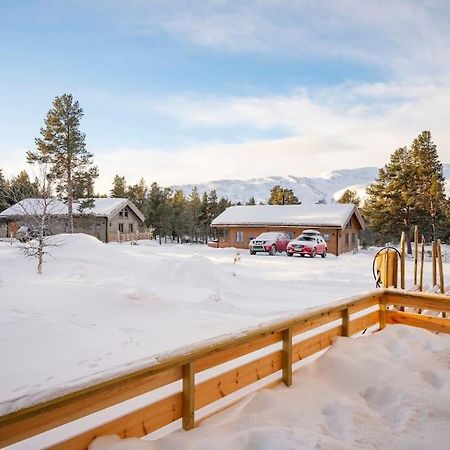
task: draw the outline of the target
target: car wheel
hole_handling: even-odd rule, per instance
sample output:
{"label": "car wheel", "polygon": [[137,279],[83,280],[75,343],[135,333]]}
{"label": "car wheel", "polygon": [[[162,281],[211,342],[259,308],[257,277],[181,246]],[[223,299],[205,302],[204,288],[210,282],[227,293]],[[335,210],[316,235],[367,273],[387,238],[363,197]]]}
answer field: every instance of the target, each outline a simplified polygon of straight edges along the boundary
{"label": "car wheel", "polygon": [[256,255],[256,252],[254,251],[250,251],[250,255]]}
{"label": "car wheel", "polygon": [[272,257],[273,256],[276,254],[276,247],[277,246],[273,245],[272,246],[269,253]]}
{"label": "car wheel", "polygon": [[327,254],[327,252],[325,249],[321,256],[322,258],[326,258]]}
{"label": "car wheel", "polygon": [[286,252],[286,253],[288,257],[292,257],[293,255],[293,253]]}
{"label": "car wheel", "polygon": [[315,258],[316,254],[316,250],[315,248],[311,251],[310,256],[310,258]]}

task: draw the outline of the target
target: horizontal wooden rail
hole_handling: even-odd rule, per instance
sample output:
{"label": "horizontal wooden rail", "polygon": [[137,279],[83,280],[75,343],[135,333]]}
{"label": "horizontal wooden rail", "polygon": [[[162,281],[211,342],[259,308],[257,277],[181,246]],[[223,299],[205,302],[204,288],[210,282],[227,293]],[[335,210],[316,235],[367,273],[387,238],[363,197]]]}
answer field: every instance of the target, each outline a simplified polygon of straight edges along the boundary
{"label": "horizontal wooden rail", "polygon": [[417,314],[398,311],[386,311],[386,319],[388,324],[402,324],[411,326],[415,327],[424,328],[430,331],[450,334],[450,320],[446,318],[441,318]]}
{"label": "horizontal wooden rail", "polygon": [[[292,382],[292,365],[329,347],[337,336],[352,336],[378,324],[382,328],[387,324],[399,323],[426,328],[433,331],[449,332],[450,320],[391,310],[392,305],[450,312],[450,298],[440,295],[381,289],[325,306],[308,310],[246,331],[213,339],[168,353],[156,356],[151,363],[132,372],[113,377],[86,388],[75,389],[70,393],[23,408],[0,417],[0,446],[8,445],[140,395],[182,380],[166,398],[155,400],[149,405],[110,421],[52,447],[54,449],[85,450],[92,439],[104,434],[117,434],[122,437],[141,437],[181,418],[184,429],[195,427],[195,412],[217,401],[275,373],[280,373],[280,378],[288,387]],[[196,383],[196,374],[202,373],[202,381]],[[364,311],[377,306],[376,310]]]}

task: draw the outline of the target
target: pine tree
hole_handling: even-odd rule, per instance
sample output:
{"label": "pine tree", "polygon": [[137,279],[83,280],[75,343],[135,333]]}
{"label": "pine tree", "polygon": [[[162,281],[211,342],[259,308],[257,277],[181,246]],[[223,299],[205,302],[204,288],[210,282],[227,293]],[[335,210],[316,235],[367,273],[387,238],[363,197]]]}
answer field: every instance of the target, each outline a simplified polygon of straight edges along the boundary
{"label": "pine tree", "polygon": [[198,243],[198,238],[200,234],[201,220],[200,222],[201,208],[201,200],[199,196],[198,191],[195,186],[190,194],[188,206],[189,228],[189,234],[192,240]]}
{"label": "pine tree", "polygon": [[187,202],[185,196],[182,190],[177,190],[172,197],[171,201],[172,211],[173,211],[172,218],[172,236],[177,239],[178,243],[182,243],[184,236],[188,233],[188,229]]}
{"label": "pine tree", "polygon": [[26,198],[36,198],[39,194],[39,187],[36,180],[32,182],[28,174],[24,169],[19,174],[11,179],[9,183],[9,201],[11,205],[22,200]]}
{"label": "pine tree", "polygon": [[0,212],[6,209],[10,206],[10,202],[8,201],[10,197],[10,189],[8,180],[4,176],[1,168],[0,170]]}
{"label": "pine tree", "polygon": [[420,220],[422,229],[430,231],[433,242],[436,238],[436,230],[438,222],[443,216],[446,201],[445,198],[445,178],[443,172],[443,167],[439,159],[436,146],[432,140],[430,131],[423,131],[413,142],[411,148],[411,157],[415,170],[415,182],[417,186],[416,197],[416,206],[420,211]]}
{"label": "pine tree", "polygon": [[246,204],[247,205],[251,206],[256,205],[256,202],[254,196],[252,196]]}
{"label": "pine tree", "polygon": [[337,203],[348,204],[352,203],[356,205],[356,206],[360,206],[361,200],[356,191],[350,189],[346,189],[342,195],[337,201]]}
{"label": "pine tree", "polygon": [[136,184],[128,187],[127,193],[126,197],[136,205],[145,215],[146,213],[146,203],[147,193],[148,189],[144,179],[142,177],[139,182]]}
{"label": "pine tree", "polygon": [[115,175],[115,176],[113,180],[113,186],[111,190],[111,197],[116,198],[127,198],[127,185],[126,180],[124,176]]}
{"label": "pine tree", "polygon": [[270,197],[268,203],[271,205],[296,205],[301,203],[295,195],[291,189],[285,189],[278,185],[276,185],[271,189],[270,193]]}
{"label": "pine tree", "polygon": [[397,149],[391,156],[390,162],[380,169],[377,180],[367,188],[368,197],[363,208],[363,214],[368,222],[369,228],[381,234],[384,239],[397,239],[401,231],[405,231],[408,250],[411,254],[411,227],[417,221],[417,217],[415,201],[416,189],[414,168],[411,163],[411,154],[407,147]]}
{"label": "pine tree", "polygon": [[27,152],[27,159],[29,163],[41,163],[48,164],[50,169],[49,178],[55,184],[57,192],[67,203],[68,207],[69,228],[72,233],[74,228],[73,217],[73,204],[76,199],[89,197],[87,192],[81,192],[80,185],[85,188],[91,186],[98,175],[98,170],[92,161],[93,155],[86,150],[85,135],[79,128],[81,119],[83,115],[83,111],[78,102],[74,100],[72,94],[64,94],[54,99],[53,106],[46,115],[44,127],[40,131],[41,137],[35,139],[37,152]]}

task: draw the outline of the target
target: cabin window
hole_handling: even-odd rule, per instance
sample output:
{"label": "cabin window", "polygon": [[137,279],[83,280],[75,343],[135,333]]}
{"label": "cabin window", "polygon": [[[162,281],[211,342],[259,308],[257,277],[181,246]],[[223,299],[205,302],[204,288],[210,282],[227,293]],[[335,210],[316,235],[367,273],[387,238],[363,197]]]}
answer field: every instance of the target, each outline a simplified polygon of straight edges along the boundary
{"label": "cabin window", "polygon": [[118,230],[119,232],[123,232],[124,230],[124,225],[123,223],[119,223],[118,226]]}
{"label": "cabin window", "polygon": [[236,242],[239,243],[243,243],[244,241],[244,235],[243,231],[237,231],[236,234]]}
{"label": "cabin window", "polygon": [[130,233],[133,232],[133,223],[129,223],[129,227],[128,225],[129,231]]}
{"label": "cabin window", "polygon": [[127,218],[128,218],[129,214],[128,209],[124,209],[124,217]]}
{"label": "cabin window", "polygon": [[119,217],[123,217],[123,210],[120,210],[119,213]]}
{"label": "cabin window", "polygon": [[356,243],[356,237],[355,233],[352,233],[352,236],[351,241],[353,245]]}
{"label": "cabin window", "polygon": [[345,244],[348,245],[349,245],[349,233],[346,233],[345,236]]}

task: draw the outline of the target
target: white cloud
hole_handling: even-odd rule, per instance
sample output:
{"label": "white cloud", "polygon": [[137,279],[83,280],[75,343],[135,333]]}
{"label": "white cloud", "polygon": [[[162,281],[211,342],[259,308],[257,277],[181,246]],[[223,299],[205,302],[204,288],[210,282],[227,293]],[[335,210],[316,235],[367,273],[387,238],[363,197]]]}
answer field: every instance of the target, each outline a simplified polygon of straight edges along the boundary
{"label": "white cloud", "polygon": [[138,0],[133,2],[133,8],[129,8],[129,2],[117,1],[115,10],[133,31],[152,34],[161,29],[174,38],[201,46],[220,50],[242,53],[277,53],[318,58],[331,58],[337,62],[343,60],[379,66],[392,73],[410,74],[412,69],[415,73],[443,72],[448,73],[449,65],[447,56],[450,51],[449,9],[445,1],[395,0],[374,1],[370,0],[333,0],[327,1],[305,0],[262,0],[244,1],[206,0],[185,2],[181,1],[154,1]]}

